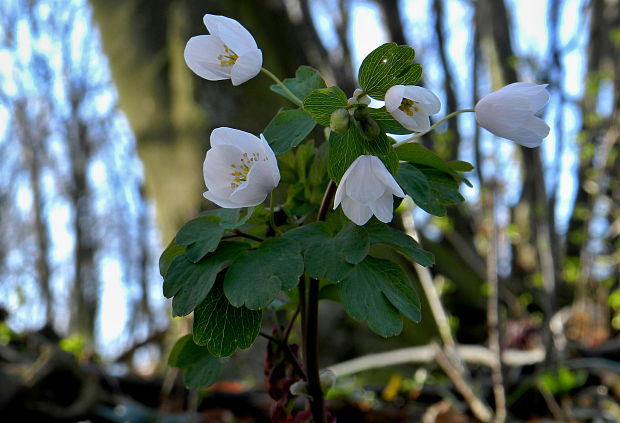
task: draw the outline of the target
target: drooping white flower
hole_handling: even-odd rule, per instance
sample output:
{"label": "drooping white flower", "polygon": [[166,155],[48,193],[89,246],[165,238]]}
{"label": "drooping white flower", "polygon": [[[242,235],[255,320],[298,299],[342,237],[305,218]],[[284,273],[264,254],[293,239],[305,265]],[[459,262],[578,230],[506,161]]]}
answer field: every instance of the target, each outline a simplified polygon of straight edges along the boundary
{"label": "drooping white flower", "polygon": [[423,87],[411,85],[395,85],[388,89],[385,95],[385,106],[387,111],[404,127],[415,132],[424,132],[430,130],[430,120],[429,116],[438,113],[441,107],[440,99],[431,91]]}
{"label": "drooping white flower", "polygon": [[373,214],[381,221],[385,223],[390,222],[393,217],[393,195],[400,197],[406,197],[403,191],[378,157],[363,154],[352,163],[344,174],[337,189],[335,196],[334,210],[342,203],[343,211],[348,218],[359,226],[363,225],[370,219]]}
{"label": "drooping white flower", "polygon": [[226,127],[221,127],[213,130],[210,137],[211,149],[207,152],[203,167],[204,180],[208,190],[203,194],[205,198],[224,208],[236,208],[254,206],[263,202],[268,194],[279,184],[280,176],[275,155],[262,134],[258,137],[243,131]]}
{"label": "drooping white flower", "polygon": [[546,85],[540,85],[523,82],[517,82],[508,85],[483,97],[475,106],[476,119],[479,125],[500,137],[514,141],[526,147],[538,147],[549,133],[550,127],[540,118],[535,115],[549,102],[549,93],[546,89]]}
{"label": "drooping white flower", "polygon": [[262,65],[262,53],[251,34],[239,22],[225,16],[206,14],[203,19],[205,25],[211,35],[202,35],[193,37],[188,41],[184,53],[185,60],[189,68],[198,75],[208,80],[214,81],[227,79],[231,79],[233,85],[239,85],[254,77],[260,72]]}

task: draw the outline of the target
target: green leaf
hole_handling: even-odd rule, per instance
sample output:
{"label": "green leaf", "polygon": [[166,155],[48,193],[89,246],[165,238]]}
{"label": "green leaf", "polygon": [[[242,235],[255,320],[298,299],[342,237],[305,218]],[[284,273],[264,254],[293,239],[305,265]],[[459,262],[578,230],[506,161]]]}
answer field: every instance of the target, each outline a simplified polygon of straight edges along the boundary
{"label": "green leaf", "polygon": [[206,354],[202,358],[187,369],[184,377],[184,381],[187,387],[191,389],[199,387],[208,387],[217,381],[220,377],[222,369],[222,359],[221,359],[210,354]]}
{"label": "green leaf", "polygon": [[224,280],[224,289],[227,299],[235,306],[244,305],[250,309],[261,309],[267,307],[276,297],[281,290],[290,290],[296,286],[303,272],[304,268],[300,244],[290,239],[282,238],[268,239],[257,249],[244,252],[236,259],[228,270]]}
{"label": "green leaf", "polygon": [[210,353],[218,357],[229,356],[238,348],[246,349],[250,347],[259,333],[261,323],[262,311],[249,310],[245,307],[235,307],[229,303],[224,293],[221,283],[216,283],[209,294],[196,310],[194,314],[193,335],[194,342],[199,345],[206,345]]}
{"label": "green leaf", "polygon": [[[201,216],[215,216],[221,219],[220,225],[226,229],[233,229],[243,225],[249,220],[252,215],[254,211],[255,207],[242,208],[233,209],[221,208],[209,210],[202,213],[201,212]],[[242,211],[246,211],[244,215],[242,215]]]}
{"label": "green leaf", "polygon": [[400,167],[400,163],[397,155],[394,149],[390,148],[387,155],[384,156],[380,156],[380,158],[390,173],[395,176],[398,172]]}
{"label": "green leaf", "polygon": [[331,114],[336,110],[347,106],[347,96],[340,88],[336,87],[313,90],[303,101],[303,108],[316,122],[325,127],[329,127],[330,123]]}
{"label": "green leaf", "polygon": [[405,233],[380,222],[374,220],[363,226],[367,230],[369,237],[370,244],[383,243],[389,245],[418,263],[424,266],[431,266],[434,262],[434,258],[433,254],[421,248],[419,244],[411,237]]}
{"label": "green leaf", "polygon": [[169,268],[163,285],[164,295],[168,298],[174,296],[172,306],[173,316],[183,316],[192,312],[204,299],[212,288],[218,273],[228,263],[234,260],[241,252],[250,246],[246,243],[223,241],[215,252],[207,255],[204,259],[197,263],[193,263],[184,255],[180,255],[175,258]]}
{"label": "green leaf", "polygon": [[439,169],[445,172],[450,172],[450,169],[446,162],[438,156],[436,154],[419,143],[406,143],[396,148],[395,150],[400,160],[412,163],[414,164],[427,166]]}
{"label": "green leaf", "polygon": [[182,367],[178,363],[178,359],[181,353],[187,344],[188,340],[191,340],[192,334],[187,334],[178,339],[173,347],[170,352],[168,359],[168,365],[174,367]]}
{"label": "green leaf", "polygon": [[288,110],[284,109],[280,109],[276,115],[267,126],[264,131],[264,135],[273,150],[277,154],[284,153],[292,149],[302,142],[315,126],[315,122],[310,116],[299,109]]}
{"label": "green leaf", "polygon": [[348,224],[334,237],[326,237],[319,242],[315,242],[308,247],[304,254],[304,261],[307,272],[312,277],[318,279],[326,279],[332,282],[338,282],[344,279],[353,269],[355,264],[359,263],[367,256],[369,248],[368,234],[364,228],[353,224]]}
{"label": "green leaf", "polygon": [[390,144],[388,137],[382,132],[377,138],[370,140],[364,140],[366,149],[370,154],[377,156],[384,156],[389,154],[390,150],[393,150]]}
{"label": "green leaf", "polygon": [[208,253],[214,251],[219,243],[224,232],[224,228],[221,227],[220,223],[222,219],[215,216],[203,216],[192,220],[184,224],[177,234],[175,241],[178,245],[183,245],[187,246],[186,255],[190,261],[197,262]]}
{"label": "green leaf", "polygon": [[328,168],[328,174],[330,178],[336,182],[339,182],[341,178],[348,168],[356,158],[365,153],[365,148],[366,140],[363,139],[355,125],[350,125],[348,131],[343,134],[338,134],[334,132],[330,132],[329,143]]}
{"label": "green leaf", "polygon": [[[310,92],[314,90],[327,87],[326,85],[319,72],[319,71],[309,66],[300,66],[295,73],[295,78],[288,78],[283,81],[283,84],[296,96],[303,101]],[[272,84],[269,89],[294,102],[284,91],[278,84]]]}
{"label": "green leaf", "polygon": [[406,274],[399,265],[391,261],[371,257],[367,257],[364,263],[368,268],[370,273],[374,276],[379,288],[392,304],[403,314],[411,320],[417,323],[421,321],[421,312],[419,299]]}
{"label": "green leaf", "polygon": [[450,168],[455,171],[462,172],[468,172],[474,170],[474,166],[468,162],[464,161],[457,160],[453,160],[446,163],[446,165]]}
{"label": "green leaf", "polygon": [[346,279],[339,284],[343,304],[345,309],[350,316],[357,320],[366,322],[372,330],[382,336],[386,337],[398,335],[402,331],[403,323],[398,310],[388,300],[378,287],[376,281],[376,275],[373,274],[373,269],[365,263],[367,259],[358,265]]}
{"label": "green leaf", "polygon": [[367,322],[370,328],[377,333],[385,337],[397,335],[402,329],[402,321],[399,311],[414,322],[419,322],[421,318],[419,300],[405,273],[398,265],[390,261],[375,258],[368,256],[360,263],[356,267],[352,273],[339,285],[345,310],[355,319]]}
{"label": "green leaf", "polygon": [[444,205],[453,205],[462,203],[465,200],[459,191],[459,184],[452,176],[443,172],[432,169],[420,169],[427,179],[430,187],[438,200]]}
{"label": "green leaf", "polygon": [[165,278],[168,271],[170,265],[177,256],[184,253],[186,248],[185,246],[181,246],[176,244],[174,238],[165,250],[164,250],[159,259],[159,267],[160,275]]}
{"label": "green leaf", "polygon": [[324,222],[315,222],[310,224],[301,226],[293,229],[283,234],[283,238],[295,240],[301,245],[303,251],[313,245],[324,241],[330,237],[330,231],[328,225]]}
{"label": "green leaf", "polygon": [[195,345],[191,333],[180,338],[175,344],[169,356],[168,363],[171,366],[186,369],[184,380],[186,384],[189,388],[195,388],[199,386],[209,386],[215,382],[220,376],[222,364],[222,360],[212,355],[209,351],[207,347]]}
{"label": "green leaf", "polygon": [[414,85],[419,81],[422,71],[422,67],[418,64],[412,63],[415,56],[415,50],[408,46],[399,46],[394,43],[386,43],[374,50],[365,58],[360,67],[358,77],[361,88],[370,96],[378,100],[384,100],[385,92],[391,87],[395,85]]}
{"label": "green leaf", "polygon": [[431,214],[438,216],[446,216],[446,210],[437,197],[436,193],[432,190],[425,174],[409,163],[405,163],[400,166],[396,179],[399,184],[402,188],[413,200],[421,208]]}
{"label": "green leaf", "polygon": [[378,108],[378,109],[369,107],[368,110],[370,117],[376,121],[383,132],[392,134],[403,135],[412,133],[413,131],[405,128],[397,121],[393,118],[391,114],[387,111],[385,107]]}

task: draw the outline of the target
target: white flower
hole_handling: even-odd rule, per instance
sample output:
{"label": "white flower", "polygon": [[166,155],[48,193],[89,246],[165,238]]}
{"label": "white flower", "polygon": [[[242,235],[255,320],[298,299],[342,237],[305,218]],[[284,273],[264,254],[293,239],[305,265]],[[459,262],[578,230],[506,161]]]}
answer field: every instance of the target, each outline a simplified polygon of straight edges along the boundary
{"label": "white flower", "polygon": [[185,60],[189,68],[198,75],[208,80],[214,81],[227,79],[231,79],[234,86],[239,85],[254,77],[260,72],[262,65],[262,53],[251,34],[237,21],[224,16],[206,14],[203,19],[205,25],[211,35],[202,35],[193,37],[188,41],[184,53]]}
{"label": "white flower", "polygon": [[385,223],[390,222],[393,217],[393,195],[400,197],[406,197],[403,191],[378,157],[367,155],[362,155],[353,162],[344,174],[336,191],[334,209],[341,203],[345,214],[349,219],[358,225],[363,225],[370,219],[373,214],[381,221]]}
{"label": "white flower", "polygon": [[359,104],[369,105],[371,102],[371,100],[369,96],[365,95],[360,96],[360,95],[363,91],[361,89],[357,88],[358,89],[355,89],[352,97],[348,99],[347,104],[350,106],[354,105]]}
{"label": "white flower", "polygon": [[438,113],[441,107],[440,99],[431,91],[422,87],[410,85],[395,85],[388,89],[385,95],[385,106],[388,112],[404,127],[412,131],[419,132],[424,132],[430,130],[430,121],[429,116]]}
{"label": "white flower", "polygon": [[203,194],[205,198],[224,208],[238,208],[258,205],[264,201],[266,197],[279,183],[280,175],[275,155],[262,134],[258,137],[246,132],[231,128],[221,127],[213,130],[210,137],[211,149],[207,152],[203,167],[204,180],[208,190]]}
{"label": "white flower", "polygon": [[540,145],[545,137],[549,134],[550,128],[541,118],[534,116],[549,102],[549,94],[545,85],[537,85],[532,83],[518,82],[504,87],[483,97],[475,106],[476,119],[479,125],[500,137],[512,140],[524,146],[532,148]]}

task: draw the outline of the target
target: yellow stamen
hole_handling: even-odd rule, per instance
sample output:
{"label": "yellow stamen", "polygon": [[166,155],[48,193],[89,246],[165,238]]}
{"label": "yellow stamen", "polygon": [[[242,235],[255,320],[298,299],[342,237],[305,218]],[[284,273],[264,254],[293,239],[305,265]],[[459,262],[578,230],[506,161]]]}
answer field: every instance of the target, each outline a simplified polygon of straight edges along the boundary
{"label": "yellow stamen", "polygon": [[[231,164],[230,166],[232,170],[230,174],[232,177],[231,188],[236,188],[243,182],[247,181],[247,177],[254,162],[258,162],[260,159],[259,153],[252,153],[252,157],[248,157],[248,153],[243,153],[240,159],[240,164]],[[262,160],[267,160],[266,158]]]}
{"label": "yellow stamen", "polygon": [[403,98],[401,104],[398,108],[409,116],[413,116],[414,114],[415,113],[420,111],[419,107],[415,105],[420,103],[406,98]]}
{"label": "yellow stamen", "polygon": [[220,62],[220,66],[224,67],[233,66],[238,58],[238,55],[231,50],[225,45],[224,44],[224,49],[225,53],[223,54],[218,55],[218,59]]}

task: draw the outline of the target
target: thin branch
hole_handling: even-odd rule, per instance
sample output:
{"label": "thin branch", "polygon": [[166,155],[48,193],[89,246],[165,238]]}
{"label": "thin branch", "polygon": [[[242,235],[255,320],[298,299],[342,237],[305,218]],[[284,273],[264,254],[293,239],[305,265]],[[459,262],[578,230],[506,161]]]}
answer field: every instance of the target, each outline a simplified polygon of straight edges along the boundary
{"label": "thin branch", "polygon": [[237,229],[235,229],[233,234],[223,236],[222,239],[227,239],[240,237],[245,238],[259,242],[263,242],[264,240],[263,238],[250,234],[241,231]]}
{"label": "thin branch", "polygon": [[267,339],[271,342],[281,347],[283,350],[289,361],[293,366],[293,367],[298,374],[303,380],[307,380],[307,376],[304,371],[301,365],[295,356],[290,348],[289,344],[285,341],[278,340],[278,339],[261,331],[259,335]]}
{"label": "thin branch", "polygon": [[441,367],[468,404],[476,417],[483,422],[488,422],[492,420],[493,416],[492,412],[489,407],[480,400],[474,393],[471,388],[470,384],[464,380],[460,371],[454,367],[439,345],[433,344],[432,346],[435,353],[435,359]]}
{"label": "thin branch", "polygon": [[[431,363],[435,361],[435,351],[432,345],[425,345],[400,349],[367,355],[331,365],[327,367],[333,371],[337,378],[369,370],[383,368],[411,363]],[[546,353],[542,347],[530,350],[509,349],[502,352],[502,360],[505,365],[515,367],[530,366],[544,361]],[[456,348],[459,355],[466,363],[477,365],[491,367],[495,359],[494,353],[486,347],[479,345],[458,345]]]}

